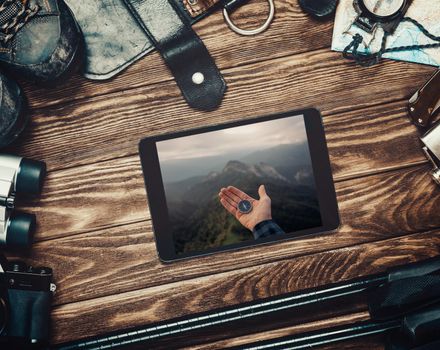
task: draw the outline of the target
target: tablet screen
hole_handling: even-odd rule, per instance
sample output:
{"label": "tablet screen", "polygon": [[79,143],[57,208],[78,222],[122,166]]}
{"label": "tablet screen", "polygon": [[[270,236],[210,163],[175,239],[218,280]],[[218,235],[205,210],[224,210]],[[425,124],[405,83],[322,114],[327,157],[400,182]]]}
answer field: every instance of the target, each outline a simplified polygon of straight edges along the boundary
{"label": "tablet screen", "polygon": [[305,123],[303,115],[289,117],[239,126],[160,141],[156,143],[170,229],[176,255],[197,251],[201,252],[246,241],[258,240],[273,235],[283,236],[308,229],[323,226]]}

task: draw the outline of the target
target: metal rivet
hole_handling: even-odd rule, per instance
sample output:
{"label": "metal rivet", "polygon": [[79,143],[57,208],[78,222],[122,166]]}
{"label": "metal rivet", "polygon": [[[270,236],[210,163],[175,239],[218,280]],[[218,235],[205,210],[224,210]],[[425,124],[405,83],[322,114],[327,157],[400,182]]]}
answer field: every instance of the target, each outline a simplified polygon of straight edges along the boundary
{"label": "metal rivet", "polygon": [[419,117],[418,121],[420,124],[424,121],[420,118]]}
{"label": "metal rivet", "polygon": [[415,111],[415,108],[414,107],[410,107],[410,111],[413,112]]}
{"label": "metal rivet", "polygon": [[201,72],[197,72],[192,75],[192,79],[193,83],[199,85],[203,83],[205,78],[203,74]]}
{"label": "metal rivet", "polygon": [[198,0],[188,0],[188,3],[193,6],[197,4],[198,2]]}

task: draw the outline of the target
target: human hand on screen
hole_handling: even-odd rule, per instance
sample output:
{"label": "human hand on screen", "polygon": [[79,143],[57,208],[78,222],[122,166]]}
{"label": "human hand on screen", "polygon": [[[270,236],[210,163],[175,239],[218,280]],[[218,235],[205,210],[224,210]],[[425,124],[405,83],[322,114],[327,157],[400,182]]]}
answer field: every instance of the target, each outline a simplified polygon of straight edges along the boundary
{"label": "human hand on screen", "polygon": [[[271,212],[271,198],[267,195],[264,184],[258,188],[259,200],[254,199],[242,191],[232,186],[226,188],[222,188],[219,194],[221,204],[227,210],[245,227],[252,231],[257,224],[263,221],[272,219]],[[244,200],[249,201],[252,205],[252,210],[248,213],[242,213],[238,208],[238,204]]]}

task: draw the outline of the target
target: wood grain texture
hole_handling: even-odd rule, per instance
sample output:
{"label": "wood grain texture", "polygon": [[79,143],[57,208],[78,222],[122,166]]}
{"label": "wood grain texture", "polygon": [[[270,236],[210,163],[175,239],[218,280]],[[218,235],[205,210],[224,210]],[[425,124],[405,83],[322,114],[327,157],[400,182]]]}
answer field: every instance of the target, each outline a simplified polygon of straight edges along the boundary
{"label": "wood grain texture", "polygon": [[[302,13],[296,1],[276,0],[277,16],[271,28],[262,35],[250,38],[241,37],[227,29],[220,11],[194,26],[221,69],[230,88],[219,110],[208,113],[191,110],[185,103],[171,75],[157,53],[149,55],[109,82],[92,82],[76,76],[55,89],[39,88],[23,83],[31,106],[32,122],[21,142],[8,149],[13,153],[47,161],[50,171],[43,195],[30,201],[21,201],[20,209],[38,214],[37,244],[25,259],[35,265],[53,266],[58,287],[53,314],[53,341],[61,342],[276,295],[378,272],[390,267],[440,254],[440,191],[426,174],[430,168],[421,151],[417,132],[406,117],[406,100],[435,71],[433,67],[388,61],[367,69],[357,67],[330,50],[332,22],[317,22]],[[164,265],[157,257],[137,150],[139,140],[146,136],[243,119],[315,105],[322,111],[337,190],[342,224],[338,232],[288,241]],[[307,316],[308,322],[302,326],[280,322],[271,326],[221,331],[204,339],[181,338],[176,342],[157,344],[158,348],[168,349],[191,345],[199,349],[214,349],[241,344],[256,338],[263,339],[365,318],[365,313],[354,307],[354,314],[321,320],[329,315],[321,312]],[[233,15],[239,25],[254,26],[266,18],[266,0],[256,0]],[[370,338],[360,341],[339,344],[326,349],[383,350],[379,339]]]}
{"label": "wood grain texture", "polygon": [[[54,341],[58,342],[140,325],[222,307],[234,305],[244,302],[277,295],[369,274],[382,272],[389,267],[434,256],[440,254],[440,231],[415,234],[389,240],[355,246],[349,249],[342,249],[269,263],[263,265],[211,275],[145,289],[135,290],[129,292],[56,307],[53,312]],[[149,279],[150,275],[145,272],[137,278]],[[113,282],[107,278],[107,283]]]}
{"label": "wood grain texture", "polygon": [[[131,224],[107,228],[106,217],[113,218],[115,210],[119,210],[119,206],[100,207],[96,209],[89,208],[85,199],[70,200],[74,203],[84,203],[80,206],[83,213],[93,213],[95,217],[82,214],[80,210],[74,210],[75,204],[63,211],[58,209],[65,206],[61,203],[54,203],[53,210],[45,209],[40,215],[44,226],[44,218],[55,221],[51,235],[40,238],[52,238],[60,236],[58,223],[62,221],[66,225],[78,223],[78,218],[90,219],[96,225],[101,223],[101,230],[58,239],[45,241],[35,245],[29,258],[34,263],[56,265],[56,277],[60,287],[56,297],[56,303],[66,303],[143,288],[157,286],[207,275],[261,265],[272,261],[291,258],[338,248],[350,247],[362,243],[385,240],[389,238],[436,228],[440,226],[440,218],[437,214],[440,209],[440,192],[427,174],[429,167],[424,165],[416,167],[341,182],[337,184],[338,199],[342,224],[337,232],[277,243],[273,245],[262,246],[164,265],[158,259],[150,220],[146,221],[147,212],[144,208],[145,202],[143,195],[138,195],[142,200],[136,206],[125,208],[117,214],[124,218],[129,215],[135,222]],[[83,192],[86,197],[89,193],[102,192],[95,189]],[[102,202],[102,198],[98,197],[95,201]],[[149,278],[142,278],[145,274]],[[118,201],[124,203],[129,201]]]}
{"label": "wood grain texture", "polygon": [[162,339],[132,347],[130,350],[142,350],[146,348],[152,348],[160,350],[166,350],[170,349],[170,344],[178,344],[180,348],[204,346],[231,341],[243,338],[251,339],[257,337],[261,334],[265,334],[266,337],[273,332],[279,334],[278,331],[284,332],[288,329],[293,333],[297,334],[323,327],[327,327],[333,323],[339,325],[344,322],[354,322],[368,319],[368,314],[367,307],[365,303],[366,297],[364,293],[344,299],[342,306],[340,300],[335,300],[305,307],[281,311],[262,316],[258,316],[229,323],[222,326],[213,326],[202,330],[192,331],[187,334],[182,334],[164,337]]}
{"label": "wood grain texture", "polygon": [[420,163],[428,161],[421,150],[420,136],[415,126],[410,123],[406,108],[407,100],[386,104],[376,105],[361,109],[356,109],[323,118],[326,132],[326,137],[335,181],[340,181],[347,178],[358,177]]}
{"label": "wood grain texture", "polygon": [[[146,211],[147,206],[142,172],[138,156],[130,156],[59,171],[50,172],[41,198],[24,203],[23,209],[37,213],[39,225],[37,238],[42,239],[99,229],[148,219]],[[402,101],[385,105],[375,106],[359,110],[351,111],[324,118],[334,179],[338,181],[410,165],[427,162],[421,148],[416,129],[408,120]],[[64,222],[61,231],[59,222]],[[365,134],[374,135],[366,138]]]}
{"label": "wood grain texture", "polygon": [[[375,336],[370,336],[359,339],[348,341],[340,342],[324,346],[316,347],[313,349],[326,350],[384,350],[385,348],[383,337]],[[253,341],[258,341],[262,339],[266,340],[265,337],[270,335],[266,333],[260,333],[258,334],[254,334],[246,337],[234,338],[213,343],[203,344],[185,347],[181,349],[190,350],[208,350],[227,349],[231,346],[243,346],[248,340]],[[172,344],[168,344],[168,350],[174,346]],[[155,349],[161,349],[161,347],[155,347]],[[167,349],[165,345],[163,348]]]}
{"label": "wood grain texture", "polygon": [[349,325],[353,323],[365,321],[369,319],[369,316],[367,312],[358,313],[307,323],[288,327],[280,328],[269,331],[251,334],[244,336],[222,340],[216,342],[203,344],[182,348],[182,350],[205,350],[222,349],[230,347],[243,346],[258,341],[274,340],[274,339],[288,336],[299,335],[306,332],[314,331],[318,329],[332,328],[332,327]]}
{"label": "wood grain texture", "polygon": [[184,102],[173,82],[163,82],[153,86],[147,86],[48,108],[35,111],[25,142],[16,146],[16,152],[39,159],[45,159],[50,170],[89,164],[136,154],[139,140],[147,136],[205,125],[210,125],[267,114],[314,106],[322,110],[325,115],[369,106],[406,98],[414,92],[414,87],[423,83],[433,71],[433,67],[419,66],[401,62],[387,62],[369,69],[358,68],[341,58],[339,53],[322,50],[291,57],[285,57],[229,69],[224,72],[229,88],[221,107],[215,111],[209,113],[191,110]]}
{"label": "wood grain texture", "polygon": [[[301,11],[296,1],[278,0],[276,4],[276,17],[269,30],[262,34],[255,37],[242,37],[229,30],[220,11],[197,23],[194,28],[203,40],[221,70],[264,60],[296,54],[331,46],[332,21],[321,22],[313,21]],[[131,66],[121,74],[106,82],[93,82],[83,78],[78,75],[53,89],[36,88],[32,85],[22,82],[33,109],[56,104],[60,104],[74,100],[121,91],[128,91],[132,89],[165,81],[171,81],[172,77],[158,53],[152,53]],[[250,5],[238,10],[230,17],[239,25],[245,27],[255,27],[262,23],[267,17],[267,0],[252,0]]]}

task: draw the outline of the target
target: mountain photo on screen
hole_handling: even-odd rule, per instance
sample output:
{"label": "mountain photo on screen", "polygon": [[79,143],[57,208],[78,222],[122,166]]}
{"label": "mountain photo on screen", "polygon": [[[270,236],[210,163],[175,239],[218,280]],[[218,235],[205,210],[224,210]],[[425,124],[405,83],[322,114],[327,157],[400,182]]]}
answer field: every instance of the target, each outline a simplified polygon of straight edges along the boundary
{"label": "mountain photo on screen", "polygon": [[228,245],[254,239],[251,231],[240,224],[240,222],[223,207],[219,199],[219,193],[222,188],[233,186],[258,200],[258,187],[263,184],[271,200],[272,219],[287,233],[291,234],[304,229],[318,227],[322,225],[317,194],[303,115],[279,119],[157,142],[157,146],[170,224],[177,254],[195,251],[203,251],[211,248]]}

